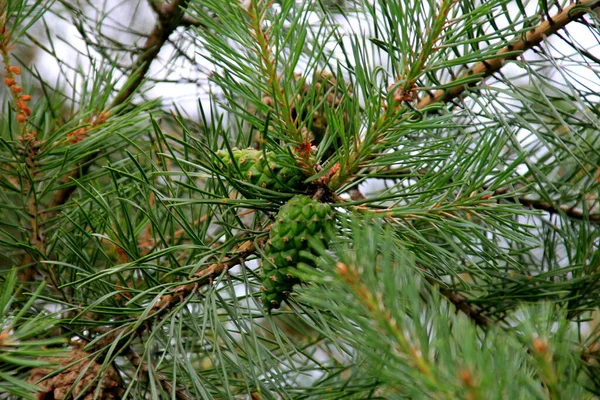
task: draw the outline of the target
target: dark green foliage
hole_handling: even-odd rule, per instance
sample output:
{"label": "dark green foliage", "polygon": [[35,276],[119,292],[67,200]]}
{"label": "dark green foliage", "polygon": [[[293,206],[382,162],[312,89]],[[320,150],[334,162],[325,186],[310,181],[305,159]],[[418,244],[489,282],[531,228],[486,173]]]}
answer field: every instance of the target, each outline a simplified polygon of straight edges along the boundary
{"label": "dark green foliage", "polygon": [[[598,37],[597,0],[547,2],[386,0],[348,2],[337,8],[323,2],[166,0],[86,1],[0,0],[0,132],[0,398],[106,398],[105,384],[128,399],[596,399],[600,393],[600,211],[599,90],[600,66],[593,45]],[[181,101],[196,83],[199,113]],[[47,82],[46,64],[54,59],[59,76]],[[76,52],[73,57],[63,54],[63,41]]]}
{"label": "dark green foliage", "polygon": [[280,209],[270,233],[270,237],[264,250],[262,287],[264,307],[268,310],[279,307],[281,302],[291,293],[294,285],[300,282],[298,278],[293,275],[293,271],[299,263],[314,265],[313,259],[310,255],[311,247],[311,241],[315,240],[325,245],[328,227],[332,225],[331,206],[314,200],[304,195],[298,195],[293,198]]}

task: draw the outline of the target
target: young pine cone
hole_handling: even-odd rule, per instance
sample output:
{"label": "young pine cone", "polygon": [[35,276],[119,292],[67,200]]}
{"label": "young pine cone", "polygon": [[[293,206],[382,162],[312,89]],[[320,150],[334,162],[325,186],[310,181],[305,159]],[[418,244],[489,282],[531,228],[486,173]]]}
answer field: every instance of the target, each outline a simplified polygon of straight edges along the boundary
{"label": "young pine cone", "polygon": [[304,195],[297,195],[281,207],[274,224],[270,232],[270,236],[264,249],[264,258],[262,262],[263,273],[261,290],[264,308],[268,311],[275,308],[279,308],[281,302],[291,293],[294,285],[300,282],[291,272],[300,262],[314,267],[313,257],[306,255],[313,252],[309,241],[316,240],[326,247],[328,233],[333,225],[332,211],[329,205],[314,200]]}
{"label": "young pine cone", "polygon": [[[295,164],[295,160],[284,153],[279,154],[252,149],[233,149],[231,154],[226,150],[221,150],[217,152],[217,156],[222,160],[226,167],[227,176],[239,180],[243,181],[260,188],[283,193],[293,193],[302,188],[305,177],[302,172]],[[252,191],[244,191],[244,194],[250,194]]]}

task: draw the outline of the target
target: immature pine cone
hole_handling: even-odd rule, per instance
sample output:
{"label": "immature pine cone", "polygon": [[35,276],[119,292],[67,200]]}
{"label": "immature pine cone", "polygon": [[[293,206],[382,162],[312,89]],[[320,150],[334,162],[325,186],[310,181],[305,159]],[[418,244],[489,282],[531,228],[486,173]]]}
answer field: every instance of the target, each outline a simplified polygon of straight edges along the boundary
{"label": "immature pine cone", "polygon": [[233,159],[228,151],[224,150],[217,151],[217,155],[226,165],[228,173],[233,176],[239,175],[239,179],[261,188],[273,191],[285,193],[295,192],[302,188],[305,178],[302,172],[295,164],[295,160],[291,157],[284,153],[264,152],[260,150],[250,149],[232,149]]}
{"label": "immature pine cone", "polygon": [[291,293],[294,284],[299,283],[299,279],[289,273],[300,263],[304,263],[310,266],[315,266],[312,257],[306,255],[312,252],[309,238],[320,241],[323,245],[327,244],[327,235],[329,228],[333,225],[330,206],[312,199],[304,195],[297,195],[281,207],[270,233],[270,237],[264,250],[262,289],[263,293],[262,298],[265,309],[270,310],[274,308],[279,308],[281,302]]}

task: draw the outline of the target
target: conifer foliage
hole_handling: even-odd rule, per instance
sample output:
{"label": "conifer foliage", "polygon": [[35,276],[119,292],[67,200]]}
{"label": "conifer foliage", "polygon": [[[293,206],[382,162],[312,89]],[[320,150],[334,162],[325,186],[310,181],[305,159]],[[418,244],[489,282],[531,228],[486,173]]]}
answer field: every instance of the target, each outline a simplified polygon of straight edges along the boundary
{"label": "conifer foliage", "polygon": [[[169,0],[86,1],[0,0],[0,55],[3,69],[0,103],[0,399],[511,399],[594,399],[600,396],[600,161],[600,4],[599,0],[279,1],[253,0]],[[193,106],[179,95],[194,92]]]}

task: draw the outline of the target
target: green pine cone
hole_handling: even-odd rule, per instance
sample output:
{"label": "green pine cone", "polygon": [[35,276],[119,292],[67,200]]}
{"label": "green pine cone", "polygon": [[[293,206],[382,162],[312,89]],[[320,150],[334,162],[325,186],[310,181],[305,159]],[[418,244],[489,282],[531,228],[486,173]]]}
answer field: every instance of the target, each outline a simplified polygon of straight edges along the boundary
{"label": "green pine cone", "polygon": [[290,274],[290,269],[297,267],[298,263],[304,263],[313,267],[312,250],[310,243],[311,239],[318,240],[325,245],[328,228],[332,226],[332,211],[329,205],[316,201],[304,195],[297,195],[281,207],[270,233],[270,237],[264,249],[262,289],[263,293],[262,297],[265,310],[279,308],[280,304],[291,292],[295,284],[300,283],[299,279]]}
{"label": "green pine cone", "polygon": [[[228,175],[264,189],[284,193],[296,192],[302,188],[305,178],[301,170],[295,167],[295,162],[292,157],[286,154],[280,154],[272,152],[265,152],[253,149],[232,149],[233,159],[228,151],[221,150],[217,152],[217,156],[225,163]],[[244,190],[244,195],[248,196],[252,196],[251,190]]]}

